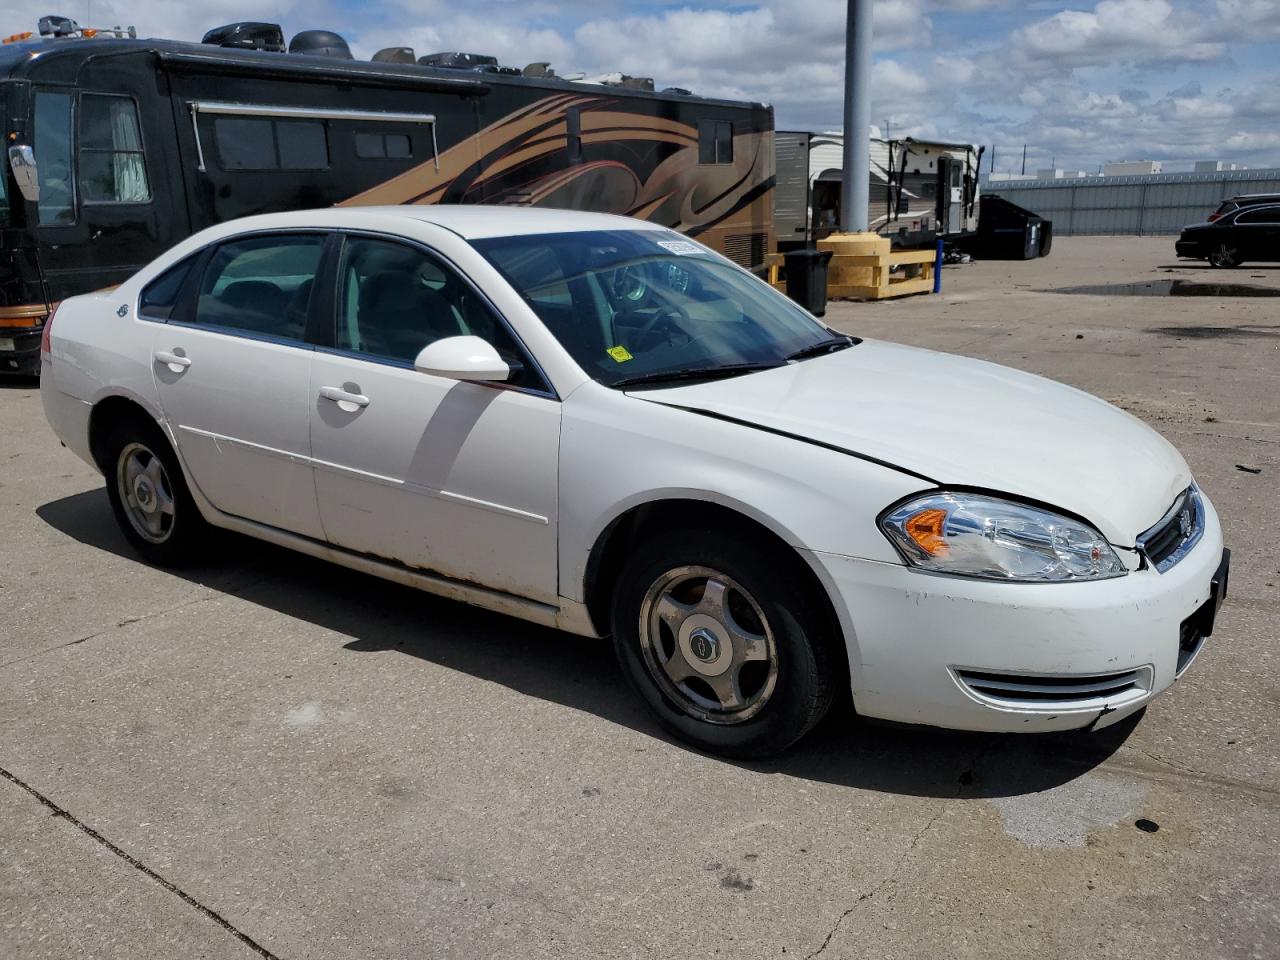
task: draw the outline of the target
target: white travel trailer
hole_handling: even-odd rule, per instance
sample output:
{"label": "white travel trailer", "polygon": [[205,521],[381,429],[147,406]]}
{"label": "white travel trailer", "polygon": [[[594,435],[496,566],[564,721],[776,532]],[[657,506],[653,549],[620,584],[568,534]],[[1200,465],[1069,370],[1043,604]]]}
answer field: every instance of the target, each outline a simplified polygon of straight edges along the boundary
{"label": "white travel trailer", "polygon": [[[957,237],[977,230],[978,166],[982,150],[971,145],[916,140],[912,138],[885,139],[873,128],[870,144],[869,228],[893,240],[895,247],[929,246],[939,237]],[[802,246],[834,232],[839,225],[843,163],[843,134],[778,131],[775,135],[776,162],[775,225],[780,252]]]}

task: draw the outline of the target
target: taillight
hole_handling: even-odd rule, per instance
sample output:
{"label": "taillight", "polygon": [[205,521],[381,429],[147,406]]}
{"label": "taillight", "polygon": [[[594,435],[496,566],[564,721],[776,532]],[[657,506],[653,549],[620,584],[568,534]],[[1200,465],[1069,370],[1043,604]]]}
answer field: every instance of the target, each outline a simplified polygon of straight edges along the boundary
{"label": "taillight", "polygon": [[1221,218],[1222,214],[1215,212],[1208,216],[1208,222],[1213,222]]}
{"label": "taillight", "polygon": [[49,355],[51,352],[51,329],[58,306],[56,303],[52,308],[44,323],[41,339],[41,355]]}

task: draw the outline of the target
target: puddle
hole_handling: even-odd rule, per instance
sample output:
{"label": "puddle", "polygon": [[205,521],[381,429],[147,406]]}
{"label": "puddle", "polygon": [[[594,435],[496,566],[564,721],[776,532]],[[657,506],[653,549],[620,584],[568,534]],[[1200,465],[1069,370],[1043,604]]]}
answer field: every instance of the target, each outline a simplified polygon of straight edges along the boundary
{"label": "puddle", "polygon": [[1280,297],[1280,287],[1276,287],[1234,283],[1212,283],[1175,279],[1171,280],[1157,280],[1137,283],[1102,285],[1090,285],[1043,290],[1039,292],[1102,296],[1132,296],[1155,297],[1178,296],[1201,297]]}
{"label": "puddle", "polygon": [[1144,332],[1182,339],[1253,338],[1280,338],[1280,328],[1261,326],[1222,326],[1190,325],[1188,326],[1171,326],[1147,328]]}

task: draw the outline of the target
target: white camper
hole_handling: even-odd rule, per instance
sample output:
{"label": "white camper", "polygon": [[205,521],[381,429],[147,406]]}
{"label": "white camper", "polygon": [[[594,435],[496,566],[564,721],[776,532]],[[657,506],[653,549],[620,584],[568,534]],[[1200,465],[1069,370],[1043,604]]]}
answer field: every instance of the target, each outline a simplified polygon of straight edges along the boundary
{"label": "white camper", "polygon": [[[892,239],[896,247],[930,246],[938,237],[958,237],[977,230],[978,166],[982,150],[971,145],[917,140],[912,138],[884,139],[873,129],[870,145],[869,229]],[[810,243],[838,230],[843,169],[843,134],[778,131],[775,135],[776,155],[775,224],[780,252]]]}

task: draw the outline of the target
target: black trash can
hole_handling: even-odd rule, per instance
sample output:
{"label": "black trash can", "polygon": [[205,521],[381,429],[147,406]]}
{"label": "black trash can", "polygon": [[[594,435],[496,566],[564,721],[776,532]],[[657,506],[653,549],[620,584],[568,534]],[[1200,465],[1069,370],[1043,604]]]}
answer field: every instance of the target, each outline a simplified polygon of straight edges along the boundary
{"label": "black trash can", "polygon": [[824,316],[826,307],[828,264],[833,255],[832,251],[820,251],[806,248],[787,252],[784,256],[786,275],[786,292],[790,298],[816,316]]}

